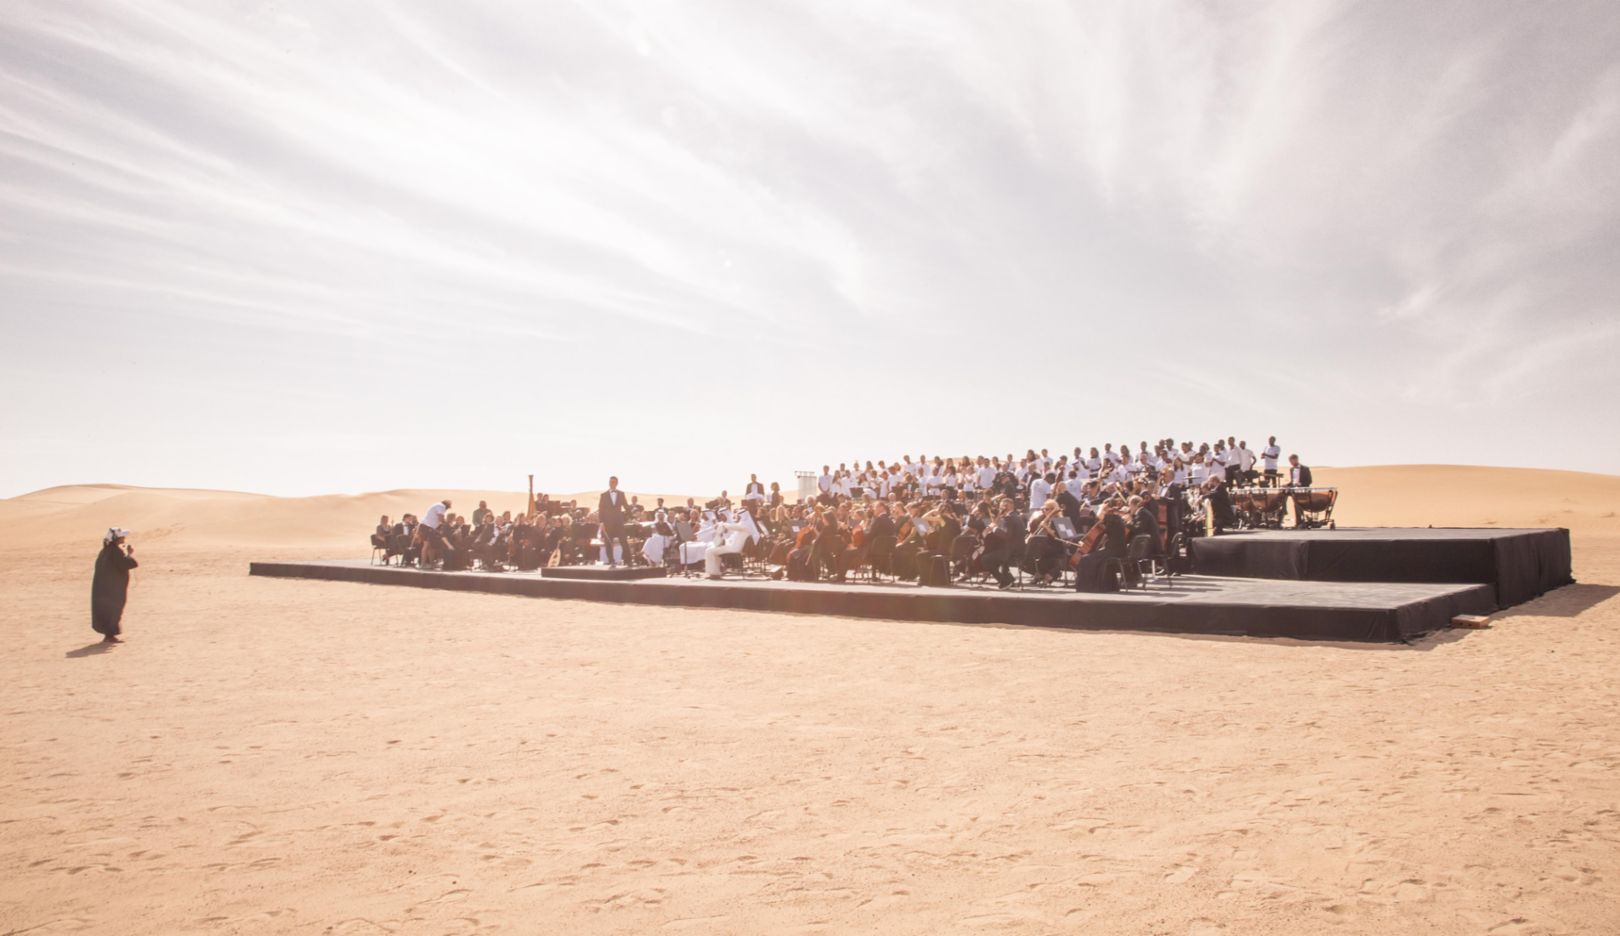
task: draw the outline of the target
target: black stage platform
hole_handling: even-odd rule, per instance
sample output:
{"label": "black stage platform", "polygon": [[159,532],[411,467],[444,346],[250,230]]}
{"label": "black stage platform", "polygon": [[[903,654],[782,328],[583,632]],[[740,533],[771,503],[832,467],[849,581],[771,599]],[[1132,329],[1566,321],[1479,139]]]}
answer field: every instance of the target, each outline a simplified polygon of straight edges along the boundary
{"label": "black stage platform", "polygon": [[1193,539],[1189,546],[1195,571],[1205,574],[1332,582],[1451,583],[1492,585],[1497,607],[1504,608],[1521,603],[1572,581],[1570,539],[1567,529],[1344,528],[1331,530],[1241,532]]}
{"label": "black stage platform", "polygon": [[571,579],[593,581],[625,581],[666,577],[668,571],[662,567],[634,566],[623,566],[609,567],[598,565],[580,565],[576,566],[560,566],[542,569],[539,573],[543,578],[560,579]]}
{"label": "black stage platform", "polygon": [[1389,642],[1405,640],[1446,627],[1455,614],[1486,614],[1497,607],[1491,589],[1481,586],[1311,582],[1193,576],[1178,577],[1173,588],[1154,583],[1145,593],[1081,594],[1066,590],[1001,591],[991,588],[925,588],[914,585],[794,583],[749,578],[714,582],[701,579],[670,578],[634,581],[566,578],[531,573],[431,572],[370,565],[363,561],[254,562],[249,574],[610,602],[977,624],[1008,624],[1095,630],[1137,630],[1200,634]]}

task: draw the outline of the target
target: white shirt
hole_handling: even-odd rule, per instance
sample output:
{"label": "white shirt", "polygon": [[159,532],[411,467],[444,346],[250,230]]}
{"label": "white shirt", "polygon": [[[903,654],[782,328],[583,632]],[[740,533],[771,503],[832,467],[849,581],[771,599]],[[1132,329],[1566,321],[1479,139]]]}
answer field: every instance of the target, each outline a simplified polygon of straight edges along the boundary
{"label": "white shirt", "polygon": [[1050,497],[1052,489],[1052,485],[1046,481],[1043,476],[1035,479],[1030,486],[1030,507],[1031,511],[1041,509]]}
{"label": "white shirt", "polygon": [[977,480],[979,488],[984,490],[988,490],[993,486],[997,471],[992,465],[985,465],[978,470]]}
{"label": "white shirt", "polygon": [[830,493],[832,488],[833,480],[831,476],[827,474],[823,474],[818,481],[819,490],[823,493]]}
{"label": "white shirt", "polygon": [[1299,466],[1291,466],[1290,473],[1290,484],[1298,487],[1299,483],[1300,470]]}
{"label": "white shirt", "polygon": [[1104,452],[1102,456],[1103,461],[1110,466],[1116,463],[1118,459],[1118,455],[1110,449]]}
{"label": "white shirt", "polygon": [[1275,445],[1269,445],[1263,452],[1263,461],[1265,469],[1269,471],[1276,471],[1278,466],[1278,461],[1280,457],[1280,448]]}
{"label": "white shirt", "polygon": [[1256,459],[1256,455],[1245,447],[1237,450],[1239,465],[1242,471],[1247,472],[1253,469]]}
{"label": "white shirt", "polygon": [[425,512],[419,524],[433,530],[437,530],[443,522],[445,514],[448,509],[444,503],[440,502],[432,505]]}
{"label": "white shirt", "polygon": [[1078,499],[1081,498],[1085,482],[1084,478],[1078,476],[1068,480],[1065,485],[1071,495]]}

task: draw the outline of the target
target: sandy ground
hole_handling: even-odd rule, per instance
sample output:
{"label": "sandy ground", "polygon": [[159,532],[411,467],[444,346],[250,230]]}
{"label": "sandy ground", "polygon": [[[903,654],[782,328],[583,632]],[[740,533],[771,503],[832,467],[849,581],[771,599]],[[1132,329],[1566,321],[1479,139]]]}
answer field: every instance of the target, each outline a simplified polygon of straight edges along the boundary
{"label": "sandy ground", "polygon": [[[375,515],[425,507],[425,492],[293,500],[215,493],[68,488],[0,502],[4,714],[0,734],[0,933],[946,932],[1243,933],[1610,933],[1620,929],[1620,519],[1620,477],[1546,472],[1396,467],[1319,472],[1342,489],[1346,523],[1560,525],[1574,530],[1577,584],[1497,617],[1489,631],[1446,633],[1412,648],[1086,633],[608,606],[246,577],[247,559],[358,555]],[[99,530],[114,522],[134,529],[140,559],[122,646],[99,653],[88,625],[88,581]]]}

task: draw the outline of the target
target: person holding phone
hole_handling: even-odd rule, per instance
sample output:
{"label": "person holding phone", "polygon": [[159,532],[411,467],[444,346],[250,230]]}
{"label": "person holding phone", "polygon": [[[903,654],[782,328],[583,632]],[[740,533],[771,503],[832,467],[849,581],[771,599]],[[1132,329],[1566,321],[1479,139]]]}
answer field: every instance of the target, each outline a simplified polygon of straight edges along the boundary
{"label": "person holding phone", "polygon": [[103,636],[103,642],[111,644],[121,643],[121,618],[126,603],[130,571],[139,565],[133,555],[133,547],[126,543],[128,531],[115,527],[108,530],[104,537],[104,543],[95,563],[92,587],[92,629]]}

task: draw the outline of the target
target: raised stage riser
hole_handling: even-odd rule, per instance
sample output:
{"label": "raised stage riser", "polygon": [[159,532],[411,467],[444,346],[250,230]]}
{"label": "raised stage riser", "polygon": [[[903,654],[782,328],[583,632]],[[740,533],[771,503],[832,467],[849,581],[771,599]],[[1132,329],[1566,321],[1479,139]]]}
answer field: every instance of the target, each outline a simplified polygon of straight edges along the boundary
{"label": "raised stage riser", "polygon": [[425,572],[410,569],[314,563],[252,563],[252,575],[312,579],[630,604],[971,624],[998,624],[1090,630],[1138,630],[1176,633],[1390,642],[1445,627],[1456,613],[1489,613],[1493,601],[1487,588],[1462,589],[1393,607],[1327,607],[1285,603],[1229,605],[1160,592],[1103,597],[1062,593],[1057,595],[928,588],[892,589],[855,585],[790,585],[778,583],[681,583],[652,580],[620,582],[549,579],[523,574],[495,575]]}

